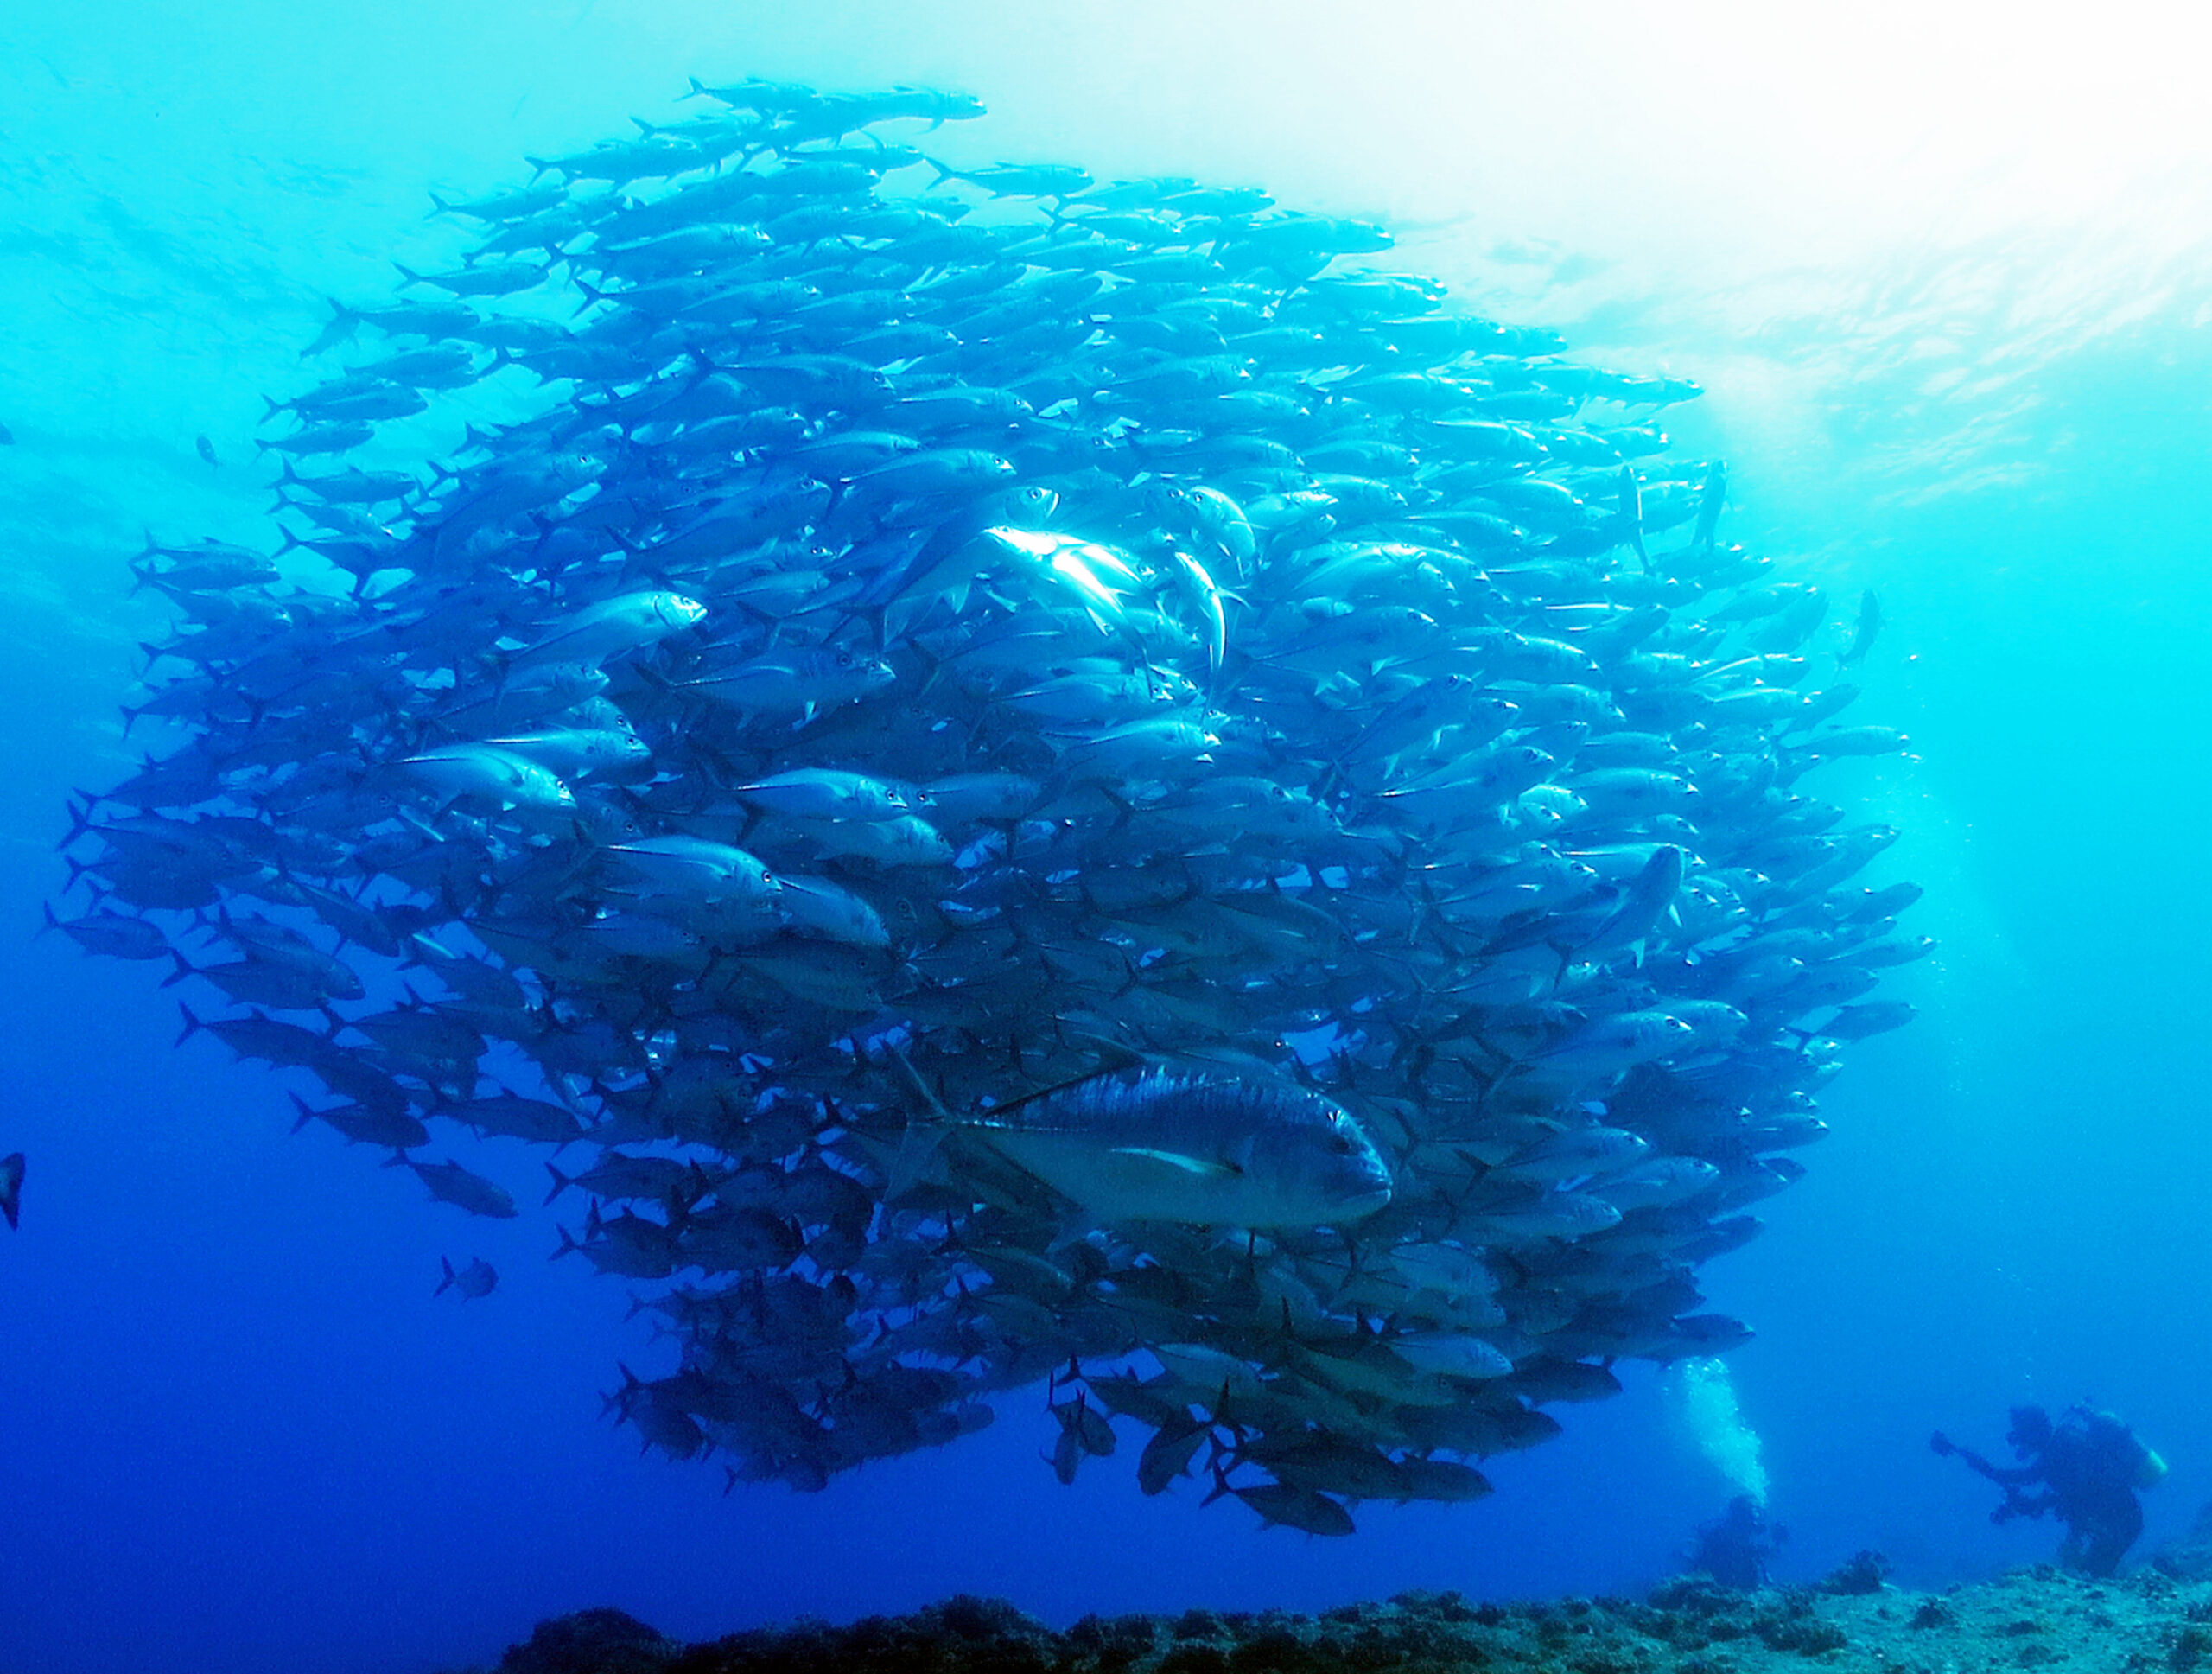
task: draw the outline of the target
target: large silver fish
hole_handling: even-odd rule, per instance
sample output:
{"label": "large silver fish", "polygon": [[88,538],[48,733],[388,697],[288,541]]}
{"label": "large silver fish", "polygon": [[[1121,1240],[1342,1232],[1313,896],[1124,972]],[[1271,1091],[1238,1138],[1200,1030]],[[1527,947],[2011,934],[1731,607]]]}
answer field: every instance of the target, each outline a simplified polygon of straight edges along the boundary
{"label": "large silver fish", "polygon": [[1171,1221],[1204,1226],[1279,1229],[1350,1225],[1381,1210],[1392,1198],[1391,1173],[1379,1152],[1348,1112],[1318,1093],[1271,1080],[1246,1080],[1157,1066],[1135,1075],[1103,1074],[1051,1092],[996,1117],[963,1117],[960,1130],[1037,1177],[1101,1222]]}

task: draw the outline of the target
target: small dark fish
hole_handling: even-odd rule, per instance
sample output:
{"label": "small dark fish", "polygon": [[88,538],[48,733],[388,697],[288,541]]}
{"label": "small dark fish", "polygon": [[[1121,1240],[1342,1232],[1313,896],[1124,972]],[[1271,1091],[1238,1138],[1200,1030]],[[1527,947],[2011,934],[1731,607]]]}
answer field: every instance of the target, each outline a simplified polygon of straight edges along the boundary
{"label": "small dark fish", "polygon": [[428,1143],[430,1135],[421,1121],[403,1105],[378,1105],[357,1102],[327,1109],[314,1108],[296,1093],[289,1096],[300,1114],[293,1130],[296,1134],[314,1118],[323,1121],[351,1143],[372,1144],[403,1150]]}
{"label": "small dark fish", "polygon": [[73,920],[58,920],[49,905],[44,907],[45,922],[39,933],[48,929],[60,930],[90,952],[128,959],[154,959],[170,956],[170,950],[165,932],[149,920],[99,909]]}
{"label": "small dark fish", "polygon": [[0,423],[0,445],[14,445],[16,439],[11,430],[3,423]]}
{"label": "small dark fish", "polygon": [[1700,492],[1695,531],[1692,544],[1694,550],[1709,550],[1714,545],[1719,516],[1726,498],[1726,474],[1725,462],[1716,460],[1708,469]]}
{"label": "small dark fish", "polygon": [[1091,185],[1091,177],[1086,170],[1071,164],[997,164],[966,170],[957,169],[932,160],[926,160],[938,176],[932,186],[955,178],[981,188],[994,196],[1065,196]]}
{"label": "small dark fish", "polygon": [[1791,1028],[1789,1032],[1797,1034],[1804,1042],[1819,1037],[1841,1041],[1854,1041],[1906,1026],[1917,1015],[1916,1007],[1904,1002],[1879,1002],[1864,1004],[1843,1006],[1824,1023],[1815,1028]]}
{"label": "small dark fish", "polygon": [[1584,958],[1593,951],[1634,945],[1639,949],[1675,902],[1684,875],[1685,859],[1683,850],[1672,844],[1659,844],[1637,877],[1622,894],[1618,905],[1587,942],[1574,951]]}
{"label": "small dark fish", "polygon": [[1643,515],[1640,486],[1632,466],[1624,464],[1619,470],[1617,484],[1617,498],[1618,526],[1643,563],[1649,569],[1649,558],[1643,539]]}
{"label": "small dark fish", "polygon": [[500,1187],[454,1162],[417,1162],[402,1154],[396,1155],[387,1166],[405,1166],[414,1170],[435,1199],[454,1205],[470,1213],[492,1218],[513,1218],[519,1213],[511,1196]]}
{"label": "small dark fish", "polygon": [[219,467],[220,462],[210,438],[203,434],[194,437],[194,448],[199,456],[211,468]]}
{"label": "small dark fish", "polygon": [[478,1299],[488,1295],[499,1283],[499,1276],[492,1265],[479,1257],[456,1270],[449,1259],[441,1257],[442,1276],[434,1293],[434,1296],[442,1295],[449,1288],[457,1290],[465,1300]]}
{"label": "small dark fish", "polygon": [[1147,1445],[1140,1460],[1138,1476],[1141,1492],[1149,1496],[1164,1493],[1175,1479],[1185,1473],[1198,1448],[1210,1438],[1211,1431],[1205,1424],[1187,1421],[1183,1426],[1160,1429]]}
{"label": "small dark fish", "polygon": [[1230,1491],[1262,1517],[1264,1527],[1287,1526],[1314,1535],[1335,1537],[1355,1533],[1353,1520],[1339,1502],[1313,1490],[1277,1482]]}
{"label": "small dark fish", "polygon": [[10,1229],[17,1228],[19,1221],[21,1188],[26,1172],[25,1155],[19,1152],[0,1159],[0,1216],[3,1214]]}
{"label": "small dark fish", "polygon": [[1883,625],[1883,617],[1877,595],[1870,589],[1863,590],[1853,638],[1849,645],[1836,657],[1839,671],[1863,659],[1872,646]]}

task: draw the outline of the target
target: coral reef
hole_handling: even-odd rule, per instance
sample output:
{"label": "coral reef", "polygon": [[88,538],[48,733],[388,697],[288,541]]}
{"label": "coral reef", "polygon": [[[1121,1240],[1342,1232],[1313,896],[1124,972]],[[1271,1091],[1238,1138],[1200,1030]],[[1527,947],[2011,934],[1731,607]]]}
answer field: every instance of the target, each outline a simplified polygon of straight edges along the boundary
{"label": "coral reef", "polygon": [[1488,1669],[1524,1674],[1770,1674],[1816,1667],[1857,1674],[1955,1674],[1969,1670],[2130,1671],[2212,1666],[2212,1582],[2179,1581],[2156,1564],[2120,1581],[2087,1581],[2045,1565],[1933,1595],[1889,1586],[1879,1554],[1859,1553],[1819,1585],[1735,1592],[1691,1575],[1666,1582],[1643,1601],[1575,1598],[1510,1605],[1476,1603],[1456,1593],[1414,1593],[1311,1614],[1189,1610],[1179,1615],[1089,1616],[1058,1632],[1002,1601],[960,1595],[903,1617],[871,1617],[842,1627],[808,1620],[681,1647],[617,1609],[594,1609],[540,1624],[529,1641],[509,1649],[495,1674],[1363,1674]]}

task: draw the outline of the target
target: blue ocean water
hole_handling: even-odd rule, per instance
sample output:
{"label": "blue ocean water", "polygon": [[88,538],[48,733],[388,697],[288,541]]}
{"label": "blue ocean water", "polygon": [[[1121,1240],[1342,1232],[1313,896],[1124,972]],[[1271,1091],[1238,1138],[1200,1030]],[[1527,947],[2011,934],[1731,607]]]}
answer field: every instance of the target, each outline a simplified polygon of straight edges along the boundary
{"label": "blue ocean water", "polygon": [[[1612,1403],[1567,1410],[1567,1437],[1489,1467],[1499,1492],[1479,1505],[1369,1508],[1355,1540],[1321,1543],[1179,1492],[1146,1501],[1118,1471],[1053,1483],[1044,1414],[796,1496],[639,1453],[593,1395],[657,1351],[615,1283],[548,1263],[545,1225],[469,1222],[327,1132],[294,1136],[278,1082],[176,1029],[154,974],[29,935],[66,875],[53,852],[66,793],[127,770],[118,705],[161,616],[124,596],[140,531],[266,541],[266,472],[250,463],[261,396],[295,389],[327,296],[381,301],[394,258],[438,265],[460,246],[423,195],[518,181],[521,155],[575,149],[673,105],[687,74],[968,88],[994,115],[942,140],[961,159],[1070,158],[1104,177],[1165,172],[1267,186],[1281,201],[1397,226],[1402,259],[1503,319],[1556,327],[1593,360],[1699,379],[1707,397],[1668,416],[1680,451],[1731,461],[1730,538],[1800,561],[1839,598],[1873,587],[1887,616],[1857,715],[1907,730],[1913,759],[1839,769],[1821,791],[1907,831],[1872,879],[1926,884],[1909,926],[1943,945],[1892,985],[1921,1020],[1851,1049],[1804,1181],[1764,1206],[1765,1235],[1707,1270],[1711,1302],[1760,1333],[1730,1364],[1799,1577],[1876,1546],[1912,1582],[1943,1582],[2047,1555],[2048,1525],[1988,1526],[1988,1493],[1925,1447],[1937,1426],[1994,1449],[2007,1403],[2090,1398],[2125,1413],[2174,1466],[2152,1499],[2148,1548],[2212,1498],[2201,1075],[2207,916],[2203,540],[2205,150],[2179,120],[2190,37],[2149,10],[2084,31],[2016,21],[2005,33],[1854,9],[1777,23],[1752,10],[1455,8],[828,6],[781,10],[599,3],[389,8],[350,21],[290,7],[120,5],[11,25],[5,76],[0,404],[8,740],[0,1056],[11,1073],[0,1146],[31,1158],[22,1229],[1,1239],[0,1668],[407,1671],[488,1659],[542,1614],[607,1601],[688,1637],[805,1613],[840,1618],[976,1590],[1063,1621],[1092,1610],[1316,1605],[1423,1587],[1491,1596],[1638,1589],[1666,1573],[1731,1489],[1649,1367]],[[504,1283],[480,1304],[431,1296],[441,1257],[491,1258]],[[536,1160],[491,1143],[480,1161],[525,1191]]]}

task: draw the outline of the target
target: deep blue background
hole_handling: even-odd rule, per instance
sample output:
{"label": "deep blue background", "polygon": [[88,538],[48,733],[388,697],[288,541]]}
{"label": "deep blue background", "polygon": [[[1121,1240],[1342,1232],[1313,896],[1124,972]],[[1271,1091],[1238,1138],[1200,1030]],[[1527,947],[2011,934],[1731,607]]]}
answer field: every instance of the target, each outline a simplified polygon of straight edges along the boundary
{"label": "deep blue background", "polygon": [[[1760,1330],[1732,1368],[1802,1575],[1873,1544],[1926,1582],[2043,1555],[2049,1528],[1986,1526],[1987,1493],[1925,1450],[1937,1424],[1994,1448],[2007,1402],[2094,1397],[2126,1411],[2175,1467],[2152,1503],[2153,1541],[2212,1495],[2202,1069],[2207,1028],[2206,345],[2190,288],[2206,247],[2204,142],[2175,136],[2183,48],[2124,16],[2098,35],[1886,33],[1865,9],[1774,27],[1725,9],[1563,8],[1535,22],[1489,6],[1384,8],[1355,29],[1332,9],[834,5],[779,22],[736,7],[400,4],[346,23],[289,5],[117,4],[8,29],[0,167],[0,545],[1,1148],[30,1154],[23,1227],[0,1249],[0,1670],[415,1671],[491,1658],[539,1615],[603,1601],[690,1636],[785,1616],[905,1607],[955,1588],[1001,1593],[1048,1617],[1184,1604],[1306,1606],[1423,1586],[1494,1595],[1643,1587],[1726,1493],[1646,1372],[1611,1405],[1570,1410],[1562,1442],[1494,1467],[1498,1496],[1471,1508],[1370,1508],[1353,1542],[1259,1532],[1237,1507],[1141,1500],[1122,1459],[1062,1491],[1037,1458],[1050,1422],[1016,1403],[985,1436],[798,1498],[650,1458],[597,1416],[617,1358],[658,1363],[618,1284],[547,1261],[550,1224],[472,1222],[324,1130],[291,1137],[281,1082],[175,1030],[156,969],[94,963],[36,926],[67,789],[124,771],[116,710],[156,616],[123,597],[137,534],[264,536],[250,441],[260,392],[296,387],[322,292],[377,300],[392,254],[438,259],[459,233],[420,218],[424,186],[475,190],[669,105],[686,74],[944,83],[983,94],[995,118],[934,141],[963,158],[1069,156],[1105,175],[1154,170],[1267,184],[1286,200],[1408,227],[1406,255],[1507,317],[1563,326],[1595,359],[1700,378],[1713,393],[1675,423],[1685,450],[1732,460],[1733,536],[1799,561],[1846,602],[1873,585],[1891,623],[1866,666],[1861,718],[1907,728],[1917,760],[1838,769],[1823,789],[1908,829],[1881,873],[1929,886],[1911,925],[1944,946],[1897,985],[1923,1020],[1853,1051],[1804,1183],[1767,1206],[1767,1236],[1710,1270],[1712,1299]],[[431,1297],[439,1255],[490,1257],[504,1283],[483,1303]],[[476,1159],[535,1201],[536,1156],[494,1141]]]}

